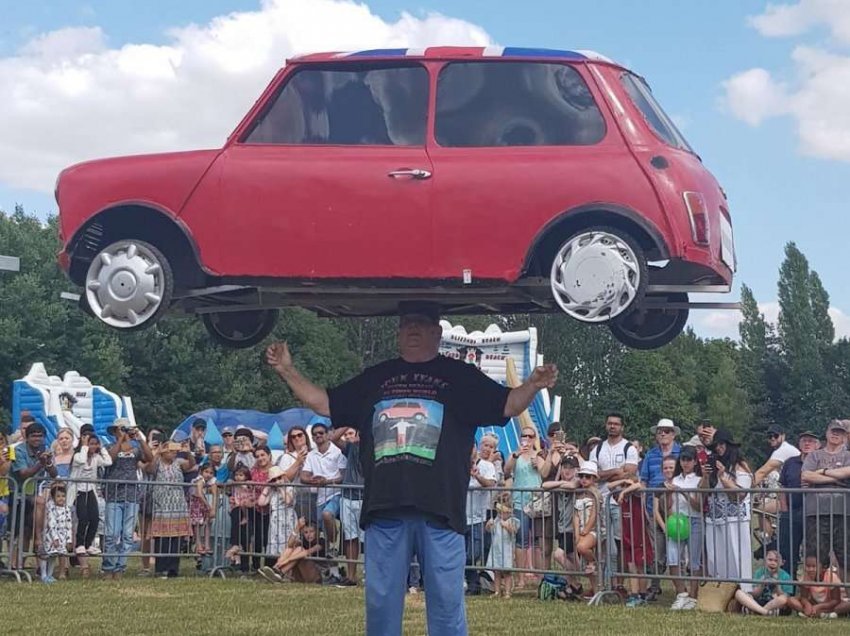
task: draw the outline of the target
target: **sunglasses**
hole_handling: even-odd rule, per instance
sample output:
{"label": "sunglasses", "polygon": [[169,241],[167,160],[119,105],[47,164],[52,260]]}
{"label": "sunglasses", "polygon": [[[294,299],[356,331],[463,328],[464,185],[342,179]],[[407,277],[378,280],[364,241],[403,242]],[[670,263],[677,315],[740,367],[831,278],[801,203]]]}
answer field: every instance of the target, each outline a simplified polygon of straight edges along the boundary
{"label": "sunglasses", "polygon": [[235,434],[228,432],[224,432],[226,433],[222,433],[222,437],[233,437],[234,435]]}
{"label": "sunglasses", "polygon": [[326,433],[326,431],[319,430],[317,431],[313,431],[313,436],[318,436],[327,434]]}
{"label": "sunglasses", "polygon": [[583,474],[579,474],[579,479],[590,479],[594,477],[594,475]]}
{"label": "sunglasses", "polygon": [[532,438],[532,439],[536,437],[535,435],[525,434],[523,434],[522,433],[521,438]]}
{"label": "sunglasses", "polygon": [[294,433],[289,436],[292,438],[301,438],[305,437],[305,434],[301,432],[297,433]]}
{"label": "sunglasses", "polygon": [[768,439],[777,439],[781,436],[777,434],[769,434],[768,437]]}

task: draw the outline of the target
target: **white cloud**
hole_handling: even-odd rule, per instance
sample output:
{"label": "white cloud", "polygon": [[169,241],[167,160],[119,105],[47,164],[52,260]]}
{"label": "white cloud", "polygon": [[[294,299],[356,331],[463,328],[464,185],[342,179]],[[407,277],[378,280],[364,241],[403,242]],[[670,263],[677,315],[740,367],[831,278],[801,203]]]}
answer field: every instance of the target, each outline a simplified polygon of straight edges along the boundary
{"label": "white cloud", "polygon": [[[743,315],[737,310],[710,310],[708,311],[692,311],[690,323],[698,334],[707,337],[739,339],[738,327]],[[829,313],[835,329],[836,339],[845,338],[850,338],[850,315],[836,307],[830,307]],[[780,309],[778,301],[758,303],[759,311],[768,323],[776,324],[778,320]]]}
{"label": "white cloud", "polygon": [[[754,126],[771,117],[786,115],[794,118],[802,152],[807,155],[833,160],[850,161],[850,56],[834,52],[828,48],[799,45],[793,49],[791,79],[784,81],[776,78],[786,74],[786,70],[772,71],[762,68],[754,68],[737,73],[723,83],[724,104],[734,116]],[[750,18],[750,22],[758,32],[766,37],[802,36],[817,27],[826,27],[832,35],[834,45],[850,44],[850,3],[846,0],[802,0],[792,4],[772,4],[760,15]]]}
{"label": "white cloud", "polygon": [[93,157],[220,146],[286,58],[302,52],[392,47],[421,47],[438,44],[490,45],[490,36],[477,25],[436,14],[418,18],[406,13],[394,22],[387,22],[372,13],[366,5],[347,0],[261,0],[257,10],[222,15],[205,24],[176,27],[168,31],[169,43],[162,45],[135,43],[111,49],[101,28],[66,28],[33,37],[15,56],[0,59],[0,86],[7,87],[0,101],[0,183],[12,187],[51,191],[58,170],[72,163]]}

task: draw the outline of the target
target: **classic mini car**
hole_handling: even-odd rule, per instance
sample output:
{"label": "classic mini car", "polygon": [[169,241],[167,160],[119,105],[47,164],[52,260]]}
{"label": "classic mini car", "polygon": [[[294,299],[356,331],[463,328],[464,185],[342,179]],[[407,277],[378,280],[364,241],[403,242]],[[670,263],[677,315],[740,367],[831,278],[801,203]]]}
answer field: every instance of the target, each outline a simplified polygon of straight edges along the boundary
{"label": "classic mini car", "polygon": [[391,315],[401,299],[431,299],[442,304],[446,314],[562,312],[583,323],[605,323],[619,340],[632,347],[655,348],[668,343],[683,329],[691,307],[725,304],[690,302],[688,294],[729,292],[735,266],[732,228],[725,193],[654,98],[642,77],[593,52],[494,47],[436,47],[316,54],[293,58],[282,68],[220,149],[93,160],[64,169],[56,182],[63,248],[58,260],[73,282],[85,289],[80,304],[109,326],[124,330],[149,327],[167,310],[197,313],[216,340],[237,348],[256,344],[271,332],[280,306],[301,306],[325,316]]}
{"label": "classic mini car", "polygon": [[423,420],[427,418],[427,411],[418,402],[399,402],[381,411],[378,416],[378,420],[382,422],[392,419],[399,419],[419,421]]}

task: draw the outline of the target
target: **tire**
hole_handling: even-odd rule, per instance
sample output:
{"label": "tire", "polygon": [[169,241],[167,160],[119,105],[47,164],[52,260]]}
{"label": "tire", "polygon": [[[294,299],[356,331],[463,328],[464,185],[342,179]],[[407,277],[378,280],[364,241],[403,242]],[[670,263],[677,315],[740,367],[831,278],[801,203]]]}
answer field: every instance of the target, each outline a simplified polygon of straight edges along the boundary
{"label": "tire", "polygon": [[204,326],[214,341],[225,347],[232,348],[249,348],[263,341],[273,330],[278,318],[278,309],[272,309],[256,310],[202,314],[202,321]]}
{"label": "tire", "polygon": [[583,323],[603,323],[628,314],[643,301],[648,279],[648,269],[644,251],[633,237],[623,230],[607,226],[592,226],[576,232],[564,241],[553,257],[550,272],[550,286],[555,302],[569,316]]}
{"label": "tire", "polygon": [[172,300],[174,284],[172,268],[168,260],[158,248],[144,241],[132,239],[124,239],[113,243],[102,249],[92,261],[87,271],[84,283],[84,301],[81,297],[80,307],[86,307],[98,319],[109,326],[122,331],[133,331],[151,327],[168,309]]}
{"label": "tire", "polygon": [[[610,322],[608,326],[613,336],[621,343],[631,348],[642,350],[650,350],[662,347],[670,343],[683,331],[689,316],[689,309],[639,308],[627,315]],[[687,302],[688,298],[686,293],[666,295],[666,299],[671,302]]]}

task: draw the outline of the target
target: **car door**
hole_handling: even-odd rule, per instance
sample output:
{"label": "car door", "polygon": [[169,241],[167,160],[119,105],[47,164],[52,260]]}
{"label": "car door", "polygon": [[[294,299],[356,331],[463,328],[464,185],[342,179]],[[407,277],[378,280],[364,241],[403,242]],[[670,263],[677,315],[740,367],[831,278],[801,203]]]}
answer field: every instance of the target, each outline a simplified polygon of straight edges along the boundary
{"label": "car door", "polygon": [[634,162],[614,130],[609,130],[592,91],[577,67],[554,61],[452,61],[441,68],[438,75],[433,139],[428,148],[434,167],[434,225],[439,229],[434,248],[435,276],[459,278],[469,269],[473,283],[485,279],[511,280],[517,276],[534,238],[547,223],[565,211],[587,203],[616,199],[619,186],[636,178]]}
{"label": "car door", "polygon": [[227,146],[191,200],[196,213],[216,216],[205,236],[199,239],[204,263],[223,275],[292,278],[417,278],[427,276],[431,256],[430,180],[432,169],[424,145],[427,118],[428,74],[424,66],[412,64],[304,65],[290,73],[242,138]]}

